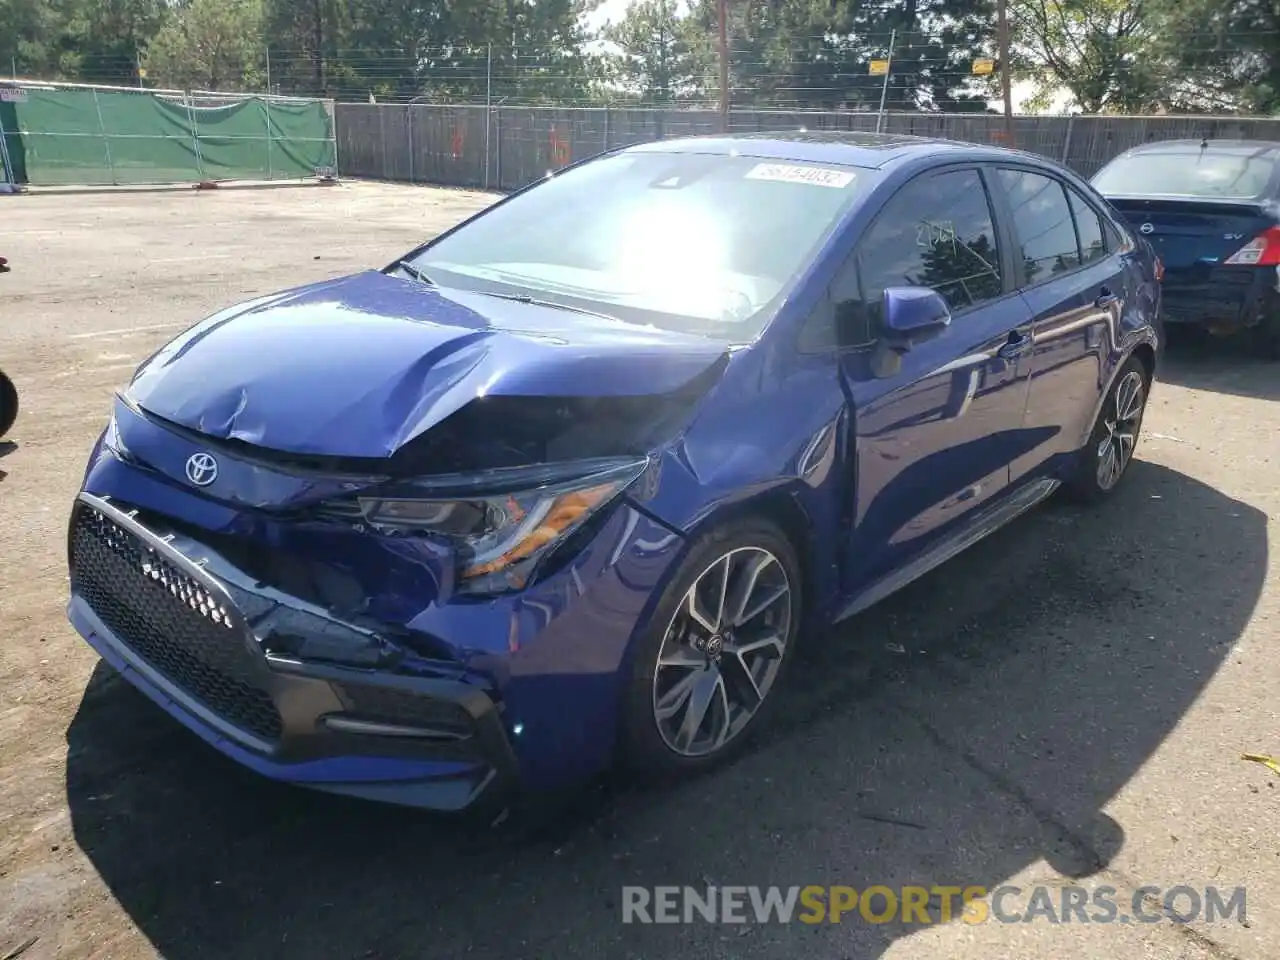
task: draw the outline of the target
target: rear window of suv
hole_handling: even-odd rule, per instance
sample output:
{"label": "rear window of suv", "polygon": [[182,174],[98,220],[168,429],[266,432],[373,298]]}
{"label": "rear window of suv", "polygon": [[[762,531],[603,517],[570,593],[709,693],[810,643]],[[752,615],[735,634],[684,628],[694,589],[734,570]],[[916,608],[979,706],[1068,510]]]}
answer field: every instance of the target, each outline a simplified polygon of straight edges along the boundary
{"label": "rear window of suv", "polygon": [[1118,157],[1095,175],[1091,183],[1101,194],[1112,196],[1164,196],[1209,199],[1254,199],[1266,193],[1276,170],[1272,158],[1253,155],[1214,153],[1210,150],[1189,150],[1185,152],[1131,155]]}

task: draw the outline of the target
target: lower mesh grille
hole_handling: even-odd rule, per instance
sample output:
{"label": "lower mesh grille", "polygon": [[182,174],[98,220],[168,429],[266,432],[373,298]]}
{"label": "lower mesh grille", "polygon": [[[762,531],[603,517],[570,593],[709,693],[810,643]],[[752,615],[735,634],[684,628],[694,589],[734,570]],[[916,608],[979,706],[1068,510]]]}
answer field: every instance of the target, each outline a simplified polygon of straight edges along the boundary
{"label": "lower mesh grille", "polygon": [[389,688],[347,684],[342,689],[349,711],[362,719],[449,731],[460,736],[470,735],[473,729],[473,720],[462,706],[451,702],[422,696]]}
{"label": "lower mesh grille", "polygon": [[82,503],[77,508],[71,535],[72,588],[124,645],[171,682],[230,724],[268,741],[278,740],[283,727],[271,697],[255,682],[252,656],[227,612],[224,601],[214,596],[197,580],[112,519]]}

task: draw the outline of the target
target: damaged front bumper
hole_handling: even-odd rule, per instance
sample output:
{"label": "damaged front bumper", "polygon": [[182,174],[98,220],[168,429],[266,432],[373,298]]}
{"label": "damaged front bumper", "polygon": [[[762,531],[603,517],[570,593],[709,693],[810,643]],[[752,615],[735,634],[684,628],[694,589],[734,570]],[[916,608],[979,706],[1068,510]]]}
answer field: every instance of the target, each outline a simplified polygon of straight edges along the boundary
{"label": "damaged front bumper", "polygon": [[326,790],[426,808],[455,809],[498,795],[513,781],[532,790],[557,789],[595,774],[609,765],[616,742],[618,698],[630,675],[633,639],[682,550],[684,538],[633,500],[648,493],[644,482],[616,501],[529,584],[490,596],[459,591],[452,554],[432,538],[390,536],[308,509],[345,488],[342,475],[291,471],[220,448],[217,496],[184,480],[183,465],[207,445],[146,419],[118,403],[116,416],[92,452],[70,525],[71,621],[90,644],[136,686],[218,750],[268,777]]}
{"label": "damaged front bumper", "polygon": [[230,583],[209,571],[222,561],[205,548],[196,556],[183,536],[144,525],[134,510],[83,492],[75,504],[69,534],[71,580],[70,621],[94,648],[141,691],[212,746],[263,775],[327,791],[442,810],[458,810],[511,787],[518,778],[518,765],[502,721],[500,704],[474,679],[443,664],[439,676],[406,676],[291,659],[263,648],[253,624],[286,612],[333,631],[362,632],[274,592]]}

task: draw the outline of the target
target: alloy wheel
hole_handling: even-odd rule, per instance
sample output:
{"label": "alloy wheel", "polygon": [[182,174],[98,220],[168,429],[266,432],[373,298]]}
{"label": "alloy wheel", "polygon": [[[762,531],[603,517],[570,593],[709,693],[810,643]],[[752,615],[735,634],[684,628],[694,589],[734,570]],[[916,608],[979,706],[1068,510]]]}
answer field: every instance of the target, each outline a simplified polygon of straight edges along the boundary
{"label": "alloy wheel", "polygon": [[1097,447],[1097,483],[1102,490],[1110,490],[1118,482],[1134,453],[1145,402],[1145,383],[1142,374],[1136,370],[1131,370],[1117,383],[1109,410],[1104,410],[1102,421],[1104,434]]}
{"label": "alloy wheel", "polygon": [[658,730],[667,747],[683,756],[698,757],[716,753],[742,732],[756,714],[777,679],[791,631],[792,587],[786,570],[774,554],[760,547],[741,547],[721,555],[694,580],[676,610],[665,633],[654,674],[653,708]]}

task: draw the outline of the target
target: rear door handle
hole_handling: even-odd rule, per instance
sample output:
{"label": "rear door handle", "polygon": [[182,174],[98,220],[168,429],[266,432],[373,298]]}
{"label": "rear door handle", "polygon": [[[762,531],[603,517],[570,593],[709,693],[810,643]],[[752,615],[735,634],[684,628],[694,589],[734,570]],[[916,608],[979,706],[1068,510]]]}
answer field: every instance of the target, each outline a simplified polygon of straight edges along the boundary
{"label": "rear door handle", "polygon": [[1095,308],[1104,308],[1118,301],[1119,297],[1115,294],[1107,287],[1102,287],[1098,296],[1094,302]]}
{"label": "rear door handle", "polygon": [[1016,359],[1026,353],[1031,347],[1033,342],[1030,334],[1016,330],[1011,332],[1007,341],[997,351],[997,355],[1002,358],[1008,360]]}

